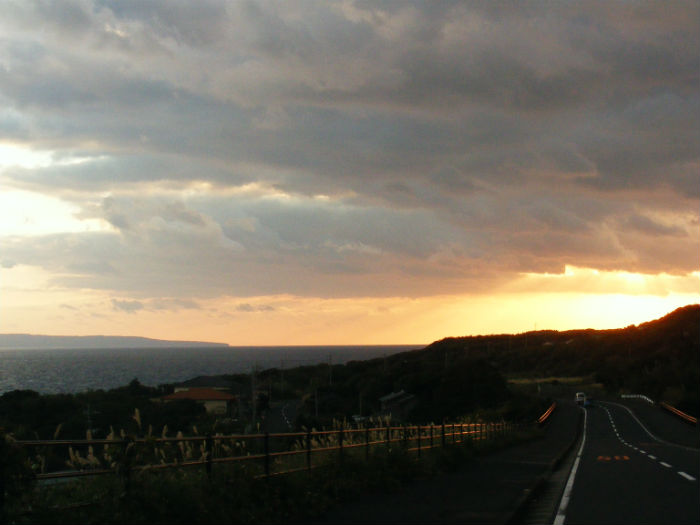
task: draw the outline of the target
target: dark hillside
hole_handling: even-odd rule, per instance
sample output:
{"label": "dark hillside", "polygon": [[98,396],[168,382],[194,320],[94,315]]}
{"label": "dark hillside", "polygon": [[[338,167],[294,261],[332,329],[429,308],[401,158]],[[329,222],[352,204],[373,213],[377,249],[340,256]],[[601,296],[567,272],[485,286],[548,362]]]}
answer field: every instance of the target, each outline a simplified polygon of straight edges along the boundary
{"label": "dark hillside", "polygon": [[660,319],[620,329],[604,330],[538,331],[521,334],[449,338],[433,343],[420,352],[433,352],[446,356],[467,356],[486,359],[507,376],[530,377],[573,376],[592,375],[609,390],[615,392],[619,390],[643,394],[672,403],[697,416],[700,406],[700,305],[690,305],[678,309]]}

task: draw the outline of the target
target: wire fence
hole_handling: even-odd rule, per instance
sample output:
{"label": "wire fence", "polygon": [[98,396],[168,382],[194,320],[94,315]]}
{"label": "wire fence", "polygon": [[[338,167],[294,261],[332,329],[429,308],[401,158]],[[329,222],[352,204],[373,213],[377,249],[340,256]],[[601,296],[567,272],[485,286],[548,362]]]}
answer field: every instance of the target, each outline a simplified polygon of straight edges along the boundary
{"label": "wire fence", "polygon": [[[247,462],[257,477],[265,477],[312,469],[328,458],[361,451],[367,457],[373,448],[399,445],[409,452],[419,455],[425,450],[468,441],[485,442],[522,428],[522,424],[497,422],[493,423],[465,423],[366,427],[302,432],[137,438],[76,440],[22,440],[15,443],[26,450],[37,480],[47,480],[111,474],[127,475],[131,472],[177,468],[203,467],[209,474],[214,464]],[[62,465],[73,467],[67,471]]]}
{"label": "wire fence", "polygon": [[[557,406],[553,404],[533,423],[494,422],[434,424],[426,425],[380,426],[297,432],[192,436],[158,437],[150,436],[140,437],[124,436],[120,439],[50,440],[19,440],[12,443],[28,460],[34,477],[39,483],[46,484],[89,476],[117,475],[122,481],[124,488],[128,493],[132,476],[138,472],[201,468],[210,477],[215,465],[230,464],[244,465],[253,478],[266,478],[304,471],[310,471],[329,462],[342,460],[346,456],[369,459],[371,452],[380,449],[391,450],[396,447],[419,457],[431,449],[467,443],[482,445],[538,424],[543,425]],[[11,474],[0,461],[0,485],[5,486],[11,482]],[[0,497],[0,512],[4,502]]]}

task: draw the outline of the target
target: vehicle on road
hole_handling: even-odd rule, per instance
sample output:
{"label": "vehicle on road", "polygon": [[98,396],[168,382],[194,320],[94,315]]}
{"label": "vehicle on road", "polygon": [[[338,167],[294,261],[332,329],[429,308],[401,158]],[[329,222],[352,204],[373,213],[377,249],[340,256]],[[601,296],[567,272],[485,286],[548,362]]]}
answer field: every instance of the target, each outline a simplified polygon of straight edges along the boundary
{"label": "vehicle on road", "polygon": [[578,405],[583,406],[586,404],[586,396],[584,392],[577,392],[575,395],[575,400]]}

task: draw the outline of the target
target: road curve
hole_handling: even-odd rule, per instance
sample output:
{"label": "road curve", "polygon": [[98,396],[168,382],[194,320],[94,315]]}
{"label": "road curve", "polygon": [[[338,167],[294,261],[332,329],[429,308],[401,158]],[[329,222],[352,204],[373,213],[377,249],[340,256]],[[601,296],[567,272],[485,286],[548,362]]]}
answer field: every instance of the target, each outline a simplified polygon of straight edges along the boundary
{"label": "road curve", "polygon": [[587,409],[584,442],[577,470],[571,481],[570,497],[558,514],[555,524],[656,524],[660,523],[689,524],[700,524],[699,449],[664,440],[656,435],[628,408],[619,403],[599,401]]}

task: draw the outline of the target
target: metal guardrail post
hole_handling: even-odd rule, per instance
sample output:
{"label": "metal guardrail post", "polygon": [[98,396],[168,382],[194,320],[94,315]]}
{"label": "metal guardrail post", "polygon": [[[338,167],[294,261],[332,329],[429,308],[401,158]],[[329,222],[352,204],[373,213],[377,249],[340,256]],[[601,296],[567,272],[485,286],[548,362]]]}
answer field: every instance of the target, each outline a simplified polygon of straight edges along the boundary
{"label": "metal guardrail post", "polygon": [[338,436],[339,448],[339,457],[342,462],[343,456],[343,441],[344,433],[342,428],[337,432],[339,432]]}
{"label": "metal guardrail post", "polygon": [[126,436],[123,441],[122,448],[122,455],[120,469],[121,467],[121,475],[124,487],[125,494],[129,496],[131,485],[131,460],[133,453],[134,442],[132,437]]}
{"label": "metal guardrail post", "polygon": [[365,430],[365,459],[367,460],[369,457],[369,445],[370,431],[368,427],[366,427]]}
{"label": "metal guardrail post", "polygon": [[452,431],[451,429],[452,434],[453,446],[456,442],[456,438],[455,425],[453,422],[452,427]]}
{"label": "metal guardrail post", "polygon": [[309,431],[311,430],[307,431],[306,442],[306,452],[307,470],[311,471],[311,431]]}
{"label": "metal guardrail post", "polygon": [[417,430],[417,454],[420,459],[421,456],[421,433],[422,429],[420,425],[418,425]]}
{"label": "metal guardrail post", "polygon": [[441,426],[442,431],[442,435],[441,442],[443,449],[445,446],[445,426],[444,421]]}
{"label": "metal guardrail post", "polygon": [[265,473],[266,479],[269,479],[270,473],[270,466],[269,443],[269,432],[265,432],[264,437],[264,455],[265,453],[264,463]]}
{"label": "metal guardrail post", "polygon": [[430,445],[431,449],[433,448],[434,444],[434,426],[432,422],[430,425]]}
{"label": "metal guardrail post", "polygon": [[212,457],[213,453],[212,438],[211,434],[207,434],[205,441],[205,448],[206,458],[205,469],[208,479],[212,480],[211,479],[212,471]]}

